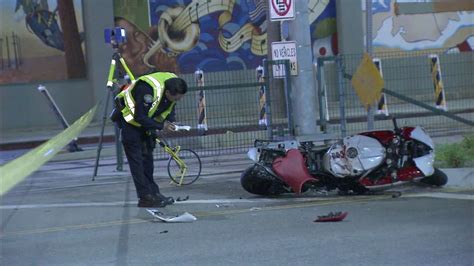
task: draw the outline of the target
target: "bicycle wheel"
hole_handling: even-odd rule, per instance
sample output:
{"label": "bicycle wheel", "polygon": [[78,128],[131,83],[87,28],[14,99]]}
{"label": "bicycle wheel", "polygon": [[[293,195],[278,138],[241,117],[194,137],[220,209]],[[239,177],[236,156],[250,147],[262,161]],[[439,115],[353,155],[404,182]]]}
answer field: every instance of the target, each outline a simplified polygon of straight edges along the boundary
{"label": "bicycle wheel", "polygon": [[181,168],[179,163],[172,157],[170,157],[168,163],[168,168],[167,166],[169,176],[171,180],[175,183],[179,185],[188,185],[194,183],[199,177],[201,173],[202,166],[200,158],[197,153],[190,149],[181,149],[178,155],[179,159],[183,162],[186,168]]}

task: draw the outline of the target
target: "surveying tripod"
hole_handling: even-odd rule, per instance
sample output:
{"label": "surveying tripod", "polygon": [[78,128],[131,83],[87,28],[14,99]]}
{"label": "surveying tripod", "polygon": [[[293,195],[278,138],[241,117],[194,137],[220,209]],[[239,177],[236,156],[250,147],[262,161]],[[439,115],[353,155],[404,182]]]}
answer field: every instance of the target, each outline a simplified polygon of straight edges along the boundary
{"label": "surveying tripod", "polygon": [[[102,148],[104,131],[108,115],[108,105],[111,99],[113,100],[116,95],[120,92],[120,85],[124,85],[127,83],[129,84],[134,82],[135,78],[128,67],[125,61],[119,52],[118,46],[117,42],[111,41],[114,51],[111,62],[108,75],[107,88],[107,93],[102,122],[101,132],[100,134],[95,165],[94,172],[92,177],[92,181],[94,181],[98,171],[99,161]],[[117,171],[123,171],[123,158],[122,147],[120,141],[120,132],[118,127],[116,123],[114,123],[115,133],[115,139],[117,162]],[[121,63],[117,67],[117,62]],[[125,78],[127,74],[129,79]]]}

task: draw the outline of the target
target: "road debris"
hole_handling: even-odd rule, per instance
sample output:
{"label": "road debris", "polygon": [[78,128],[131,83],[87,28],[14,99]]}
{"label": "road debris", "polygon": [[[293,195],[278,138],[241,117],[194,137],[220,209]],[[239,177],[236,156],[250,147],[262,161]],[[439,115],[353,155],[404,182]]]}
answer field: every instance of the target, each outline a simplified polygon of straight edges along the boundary
{"label": "road debris", "polygon": [[336,213],[330,212],[329,214],[321,216],[317,216],[319,217],[313,222],[335,222],[342,221],[347,216],[348,212],[334,212]]}

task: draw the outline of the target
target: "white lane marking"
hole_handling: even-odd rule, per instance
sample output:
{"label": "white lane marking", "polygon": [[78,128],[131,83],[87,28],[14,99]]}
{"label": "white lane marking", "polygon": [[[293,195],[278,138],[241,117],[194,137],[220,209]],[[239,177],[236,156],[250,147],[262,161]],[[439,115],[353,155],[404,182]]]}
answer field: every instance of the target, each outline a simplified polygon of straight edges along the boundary
{"label": "white lane marking", "polygon": [[130,204],[137,204],[137,201],[133,202],[132,201],[126,202],[121,201],[123,202],[105,202],[83,203],[74,203],[42,204],[35,204],[13,205],[8,205],[0,206],[0,210],[17,209],[27,209],[46,208],[79,207],[90,207],[111,206],[122,206]]}
{"label": "white lane marking", "polygon": [[[246,203],[266,203],[289,202],[304,202],[313,201],[332,200],[341,198],[339,197],[334,197],[316,198],[298,198],[276,199],[258,198],[260,199],[220,199],[198,200],[194,200],[178,201],[174,204],[223,204]],[[48,208],[56,208],[79,207],[91,207],[114,206],[119,206],[136,205],[138,201],[120,201],[116,202],[100,202],[78,203],[63,203],[41,204],[8,205],[0,206],[0,210],[17,209],[25,209]]]}
{"label": "white lane marking", "polygon": [[445,193],[439,192],[436,192],[432,193],[423,193],[419,194],[405,195],[407,196],[402,195],[402,197],[427,197],[434,198],[451,199],[470,200],[474,200],[474,195],[464,194]]}
{"label": "white lane marking", "polygon": [[[318,197],[296,198],[283,198],[275,199],[264,198],[246,199],[218,199],[196,200],[177,201],[175,204],[228,204],[251,203],[270,203],[293,202],[309,202],[314,201],[335,200],[349,197],[340,197],[329,196],[325,197]],[[22,205],[8,205],[0,206],[0,210],[17,209],[26,209],[49,208],[87,207],[119,206],[133,206],[137,204],[137,201],[120,201],[116,202],[99,202],[77,203],[28,204]],[[402,197],[407,197],[411,198],[420,197],[425,197],[449,199],[474,200],[474,195],[447,193],[436,192],[432,193],[409,194],[411,195],[402,194]]]}

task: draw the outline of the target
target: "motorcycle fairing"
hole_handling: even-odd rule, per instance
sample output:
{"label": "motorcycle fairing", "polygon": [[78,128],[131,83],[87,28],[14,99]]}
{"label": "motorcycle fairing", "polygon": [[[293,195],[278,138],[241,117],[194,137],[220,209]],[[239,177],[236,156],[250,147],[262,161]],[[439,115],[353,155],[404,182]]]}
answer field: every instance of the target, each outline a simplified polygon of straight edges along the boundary
{"label": "motorcycle fairing", "polygon": [[413,158],[413,160],[418,169],[426,176],[431,176],[434,172],[434,156],[435,156],[434,152],[432,152],[428,154],[417,158]]}
{"label": "motorcycle fairing", "polygon": [[431,138],[421,126],[417,126],[411,129],[409,136],[413,139],[419,141],[430,147],[432,150],[430,153],[420,157],[413,158],[413,160],[418,169],[426,176],[431,176],[434,172],[434,163],[435,157],[433,140]]}
{"label": "motorcycle fairing", "polygon": [[434,149],[434,145],[433,141],[430,136],[426,133],[424,129],[419,126],[417,126],[411,131],[410,136],[411,138],[419,141],[427,145],[432,149]]}
{"label": "motorcycle fairing", "polygon": [[363,186],[369,189],[373,189],[384,188],[401,184],[415,180],[424,176],[422,172],[418,168],[414,166],[409,166],[402,169],[397,170],[397,178],[395,179],[389,176],[382,177],[377,179],[372,179],[369,177],[365,177],[359,181]]}
{"label": "motorcycle fairing", "polygon": [[373,169],[381,164],[385,158],[385,148],[374,138],[362,135],[355,135],[346,137],[340,142],[333,144],[323,158],[324,167],[335,176],[343,178],[347,176],[358,176]]}
{"label": "motorcycle fairing", "polygon": [[306,166],[305,158],[298,149],[291,149],[287,152],[285,157],[278,157],[273,161],[272,166],[274,171],[286,184],[290,186],[295,193],[300,194],[303,186],[305,182],[315,179],[309,172]]}
{"label": "motorcycle fairing", "polygon": [[378,130],[376,131],[371,131],[359,133],[358,135],[362,135],[371,137],[376,139],[380,141],[383,145],[387,145],[391,143],[391,142],[394,137],[394,132],[390,130]]}

